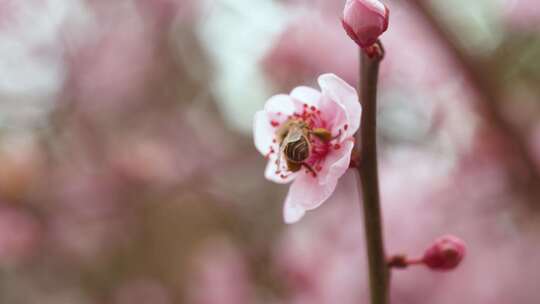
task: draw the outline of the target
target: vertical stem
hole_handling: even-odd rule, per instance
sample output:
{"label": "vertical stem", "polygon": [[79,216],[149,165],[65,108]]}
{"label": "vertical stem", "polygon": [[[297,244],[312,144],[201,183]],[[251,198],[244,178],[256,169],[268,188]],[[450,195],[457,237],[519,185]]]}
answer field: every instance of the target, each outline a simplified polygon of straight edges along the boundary
{"label": "vertical stem", "polygon": [[387,267],[383,241],[382,221],[380,203],[378,178],[377,149],[376,131],[377,127],[376,119],[377,105],[377,89],[379,64],[383,56],[382,46],[379,42],[371,48],[375,48],[375,52],[369,56],[361,49],[360,54],[361,59],[359,89],[363,111],[360,130],[357,134],[356,142],[360,143],[361,163],[358,169],[361,181],[364,215],[364,219],[369,270],[369,277],[371,304],[388,304],[389,271]]}

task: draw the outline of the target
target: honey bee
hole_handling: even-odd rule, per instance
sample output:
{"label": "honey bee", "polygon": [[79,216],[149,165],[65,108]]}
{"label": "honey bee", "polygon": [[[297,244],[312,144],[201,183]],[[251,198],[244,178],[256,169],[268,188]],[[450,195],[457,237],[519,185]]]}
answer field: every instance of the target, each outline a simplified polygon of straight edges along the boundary
{"label": "honey bee", "polygon": [[314,169],[308,164],[306,162],[311,155],[312,147],[310,136],[314,135],[324,141],[330,141],[332,137],[329,131],[323,128],[318,128],[310,129],[306,122],[299,120],[290,120],[282,125],[278,131],[277,134],[280,144],[280,156],[278,159],[278,167],[282,155],[285,159],[289,171],[296,172],[305,167],[314,174],[316,174]]}

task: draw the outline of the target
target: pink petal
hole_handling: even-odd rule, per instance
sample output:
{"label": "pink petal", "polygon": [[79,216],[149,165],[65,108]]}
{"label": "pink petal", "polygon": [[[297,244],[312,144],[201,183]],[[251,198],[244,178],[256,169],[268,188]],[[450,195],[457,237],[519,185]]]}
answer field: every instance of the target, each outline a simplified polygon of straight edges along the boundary
{"label": "pink petal", "polygon": [[357,93],[355,89],[337,76],[333,74],[324,74],[317,79],[322,90],[323,95],[328,96],[333,101],[340,105],[345,110],[346,116],[346,122],[341,122],[333,127],[340,129],[346,124],[348,125],[347,129],[344,134],[343,138],[351,137],[358,129],[360,125],[360,119],[362,110],[359,101]]}
{"label": "pink petal", "polygon": [[327,200],[335,190],[337,183],[337,179],[328,179],[327,183],[322,185],[318,183],[318,180],[309,174],[303,173],[298,175],[291,185],[286,200],[286,204],[292,204],[293,206],[297,205],[307,210],[315,209]]}
{"label": "pink petal", "polygon": [[[342,202],[346,200],[356,203],[360,202],[359,192],[357,187],[359,179],[357,173],[353,170],[348,170],[340,180],[334,192],[326,201],[332,204]],[[300,220],[306,213],[307,209],[300,205],[293,203],[289,194],[285,201],[283,213],[285,221],[288,225],[294,223]]]}
{"label": "pink petal", "polygon": [[294,223],[300,220],[305,214],[306,210],[300,206],[296,204],[293,204],[288,198],[285,202],[283,213],[285,223],[290,224]]}
{"label": "pink petal", "polygon": [[272,126],[267,113],[264,111],[258,111],[254,117],[254,127],[253,125],[254,142],[255,146],[259,152],[265,156],[270,152],[274,137],[275,132],[275,128]]}
{"label": "pink petal", "polygon": [[320,92],[312,88],[304,86],[299,86],[292,90],[290,95],[296,103],[296,111],[303,111],[303,105],[306,104],[309,106],[319,107],[320,100],[322,95]]}
{"label": "pink petal", "polygon": [[323,165],[323,170],[319,172],[318,179],[320,185],[328,183],[333,180],[336,180],[343,176],[349,167],[350,163],[351,153],[355,143],[351,140],[347,140],[341,144],[340,149],[334,150],[326,156],[324,167]]}
{"label": "pink petal", "polygon": [[[344,107],[340,104],[335,101],[329,96],[323,95],[321,102],[320,109],[322,113],[322,117],[327,124],[327,128],[331,131],[334,136],[337,136],[340,128],[342,132],[345,132],[343,127],[348,124],[347,116]],[[342,133],[341,140],[343,140],[346,134]]]}
{"label": "pink petal", "polygon": [[283,184],[290,183],[297,175],[297,173],[286,172],[286,165],[284,161],[282,161],[281,167],[279,170],[276,164],[277,154],[273,153],[269,155],[269,160],[266,167],[265,172],[265,178],[271,181],[276,183]]}

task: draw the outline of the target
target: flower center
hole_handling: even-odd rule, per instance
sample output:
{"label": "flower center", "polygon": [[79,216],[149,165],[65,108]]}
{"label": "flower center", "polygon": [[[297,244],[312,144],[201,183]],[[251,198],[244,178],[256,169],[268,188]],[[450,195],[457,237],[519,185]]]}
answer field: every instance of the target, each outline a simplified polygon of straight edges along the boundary
{"label": "flower center", "polygon": [[[328,122],[323,119],[321,111],[317,107],[304,104],[301,112],[297,112],[289,116],[287,121],[283,123],[277,131],[273,142],[277,143],[281,146],[284,142],[285,135],[289,132],[289,126],[293,124],[297,125],[301,124],[305,132],[310,148],[309,155],[305,161],[301,164],[307,174],[312,174],[315,178],[318,172],[322,171],[326,157],[333,149],[340,149],[341,145],[339,144],[342,133],[340,128],[336,134],[332,134],[330,130],[331,127]],[[280,174],[284,179],[288,176],[283,174],[279,167],[275,173]],[[272,119],[271,125],[276,128],[280,125]],[[293,170],[288,166],[288,172],[294,172],[299,170]],[[271,153],[275,153],[274,149],[271,149]],[[279,159],[275,164],[279,166]],[[344,129],[346,130],[348,126],[345,124]]]}

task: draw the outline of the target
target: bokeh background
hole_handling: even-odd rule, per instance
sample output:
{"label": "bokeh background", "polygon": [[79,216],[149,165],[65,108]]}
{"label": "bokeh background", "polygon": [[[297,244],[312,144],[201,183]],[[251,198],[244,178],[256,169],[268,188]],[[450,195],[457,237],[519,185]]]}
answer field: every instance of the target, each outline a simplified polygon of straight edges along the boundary
{"label": "bokeh background", "polygon": [[[367,303],[368,293],[362,214],[354,183],[342,183],[331,200],[293,226],[284,225],[280,209],[288,187],[267,182],[263,176],[265,161],[254,149],[251,136],[252,116],[274,93],[287,92],[297,85],[315,85],[317,75],[332,71],[353,85],[357,82],[357,50],[339,26],[344,0],[0,0],[0,304],[254,304],[338,304]],[[392,273],[392,303],[540,303],[540,60],[540,3],[536,0],[384,0],[390,11],[390,28],[382,37],[387,53],[381,68],[379,120],[381,190],[387,252],[419,255],[434,238],[451,232],[468,243],[468,254],[463,264],[451,273],[434,273],[422,267]]]}

